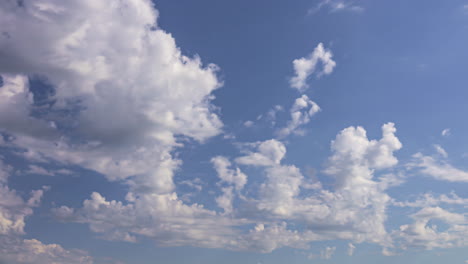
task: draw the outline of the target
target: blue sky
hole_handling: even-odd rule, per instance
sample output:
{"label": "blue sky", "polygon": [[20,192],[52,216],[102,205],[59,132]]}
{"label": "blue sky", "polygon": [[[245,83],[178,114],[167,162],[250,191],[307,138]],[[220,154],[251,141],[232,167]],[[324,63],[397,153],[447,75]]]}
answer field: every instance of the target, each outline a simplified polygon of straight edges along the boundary
{"label": "blue sky", "polygon": [[59,263],[69,264],[226,263],[276,264],[283,263],[468,263],[468,188],[467,95],[468,1],[352,1],[342,0],[290,1],[140,0],[114,1],[6,0],[0,4],[0,264]]}

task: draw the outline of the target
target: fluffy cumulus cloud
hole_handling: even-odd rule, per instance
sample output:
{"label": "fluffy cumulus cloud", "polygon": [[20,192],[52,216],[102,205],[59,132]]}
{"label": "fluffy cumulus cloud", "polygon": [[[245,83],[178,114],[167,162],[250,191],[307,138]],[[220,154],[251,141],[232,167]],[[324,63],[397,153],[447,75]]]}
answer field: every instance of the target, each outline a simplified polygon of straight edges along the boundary
{"label": "fluffy cumulus cloud", "polygon": [[284,128],[278,130],[277,134],[281,139],[293,133],[296,134],[304,134],[304,131],[299,129],[300,126],[308,124],[313,116],[321,110],[319,106],[306,95],[302,95],[302,96],[296,99],[293,105],[290,110],[291,119]]}
{"label": "fluffy cumulus cloud", "polygon": [[[293,65],[295,73],[295,76],[290,79],[290,86],[300,91],[303,91],[310,87],[306,82],[310,76],[314,74],[318,77],[325,75],[331,74],[337,63],[332,59],[333,54],[329,49],[325,49],[323,44],[319,43],[312,53],[305,57],[300,58],[293,61]],[[317,69],[319,65],[323,66],[321,70]]]}
{"label": "fluffy cumulus cloud", "polygon": [[[392,246],[392,241],[384,226],[386,215],[385,210],[391,198],[384,191],[389,186],[375,178],[374,171],[392,168],[398,162],[392,153],[400,148],[401,144],[395,136],[395,127],[390,123],[383,126],[383,137],[379,140],[368,140],[364,129],[352,127],[344,130],[338,134],[332,145],[333,154],[330,158],[326,171],[336,182],[334,190],[327,190],[318,185],[313,189],[306,188],[311,180],[304,176],[298,167],[283,163],[287,148],[283,143],[274,139],[244,145],[243,155],[234,159],[236,164],[258,170],[262,173],[263,178],[256,193],[248,195],[243,190],[247,184],[247,177],[225,157],[216,157],[211,160],[218,175],[221,195],[214,199],[220,210],[209,209],[200,204],[185,204],[180,200],[175,192],[170,194],[145,194],[129,192],[125,201],[110,201],[98,193],[94,193],[91,198],[83,202],[83,207],[76,209],[65,206],[55,209],[55,215],[61,220],[88,224],[91,230],[99,234],[105,239],[135,242],[144,237],[153,238],[159,245],[168,246],[195,245],[204,247],[269,252],[277,248],[286,246],[300,248],[308,248],[309,243],[315,241],[342,239],[351,240],[357,243],[368,242],[378,243],[383,246]],[[297,230],[288,223],[292,221],[304,224],[305,230]]]}
{"label": "fluffy cumulus cloud", "polygon": [[[427,249],[440,248],[465,247],[468,245],[468,241],[466,238],[468,234],[468,222],[466,217],[464,214],[454,213],[439,207],[426,207],[411,215],[413,223],[400,226],[400,230],[394,231],[394,235],[399,239],[405,241],[401,244],[404,249],[411,248],[423,248]],[[443,228],[445,230],[440,230],[437,225],[430,222],[435,220],[437,220],[449,227]]]}
{"label": "fluffy cumulus cloud", "polygon": [[[85,224],[102,239],[134,243],[151,238],[159,246],[191,246],[246,251],[269,252],[282,247],[308,249],[313,241],[347,240],[349,255],[353,255],[356,245],[366,242],[381,245],[385,255],[393,254],[393,250],[415,247],[435,248],[467,245],[468,230],[466,216],[443,206],[467,206],[467,200],[454,194],[446,195],[426,194],[414,201],[396,201],[387,194],[387,189],[402,183],[404,179],[396,168],[399,161],[395,154],[402,146],[393,123],[383,124],[380,139],[369,139],[363,127],[348,127],[339,132],[331,143],[331,153],[320,172],[320,179],[326,178],[327,184],[302,172],[301,168],[286,161],[287,145],[283,140],[287,135],[304,133],[302,129],[321,108],[305,94],[296,99],[290,110],[290,120],[277,131],[276,138],[247,143],[237,142],[239,153],[210,157],[216,183],[211,186],[196,177],[175,183],[174,176],[182,162],[174,152],[192,142],[202,143],[221,133],[223,124],[218,117],[211,93],[222,85],[217,76],[218,68],[212,64],[203,64],[198,56],[188,57],[182,54],[173,37],[157,25],[158,13],[150,0],[111,1],[8,0],[0,2],[0,72],[2,83],[0,90],[0,147],[7,157],[24,160],[24,168],[15,168],[0,155],[0,253],[4,261],[23,263],[93,263],[92,258],[82,251],[65,249],[57,244],[46,244],[34,239],[23,239],[26,221],[40,201],[47,187],[33,191],[25,198],[9,187],[8,181],[15,173],[50,175],[64,175],[77,173],[64,168],[83,168],[101,173],[110,181],[119,181],[128,190],[124,199],[115,200],[95,191],[78,208],[60,204],[52,211],[57,220]],[[293,61],[295,76],[290,79],[290,86],[301,91],[308,89],[307,78],[331,74],[336,65],[331,53],[321,42],[310,55]],[[437,179],[455,182],[467,182],[468,173],[449,165],[447,152],[437,145],[438,159],[417,153],[406,167]],[[391,231],[386,228],[388,206],[418,208],[411,216],[411,222]],[[177,184],[187,186],[197,192],[207,189],[213,200],[204,204],[179,197]],[[278,105],[265,116],[275,125],[277,112],[284,110]],[[331,258],[336,248],[329,245],[321,254],[324,259]],[[323,5],[336,4],[335,9],[345,9],[346,2],[325,1]],[[434,220],[443,222],[447,227],[441,231],[433,225]],[[255,123],[245,122],[247,128]]]}
{"label": "fluffy cumulus cloud", "polygon": [[[32,159],[52,159],[64,163],[76,164],[100,172],[112,180],[127,180],[134,189],[144,189],[149,192],[169,193],[174,187],[172,180],[172,170],[179,165],[179,161],[173,159],[170,151],[179,144],[176,137],[186,137],[198,141],[202,141],[219,133],[222,123],[213,111],[211,92],[221,86],[216,76],[217,66],[210,64],[204,66],[199,57],[190,58],[182,55],[171,35],[159,28],[156,22],[158,14],[151,2],[146,0],[101,2],[91,1],[69,1],[42,0],[38,1],[3,1],[0,5],[0,40],[1,56],[0,71],[4,81],[0,96],[2,110],[0,116],[1,131],[14,136],[9,144],[23,149]],[[40,81],[32,82],[31,76]]]}

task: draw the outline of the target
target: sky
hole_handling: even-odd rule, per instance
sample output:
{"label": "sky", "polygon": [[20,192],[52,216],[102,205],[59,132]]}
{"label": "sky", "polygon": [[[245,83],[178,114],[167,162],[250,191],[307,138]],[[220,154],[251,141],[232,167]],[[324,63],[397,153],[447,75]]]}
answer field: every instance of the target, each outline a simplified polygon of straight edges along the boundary
{"label": "sky", "polygon": [[467,115],[468,81],[468,1],[342,0],[241,0],[235,1],[193,0],[0,0],[0,264],[104,264],[201,263],[205,264],[362,263],[468,263],[468,130]]}

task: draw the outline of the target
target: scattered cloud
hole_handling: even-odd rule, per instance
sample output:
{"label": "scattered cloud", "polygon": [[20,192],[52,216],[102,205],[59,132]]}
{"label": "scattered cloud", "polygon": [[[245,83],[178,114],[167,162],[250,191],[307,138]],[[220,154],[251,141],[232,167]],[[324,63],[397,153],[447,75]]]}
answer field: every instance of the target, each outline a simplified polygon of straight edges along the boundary
{"label": "scattered cloud", "polygon": [[[396,201],[387,194],[388,188],[402,184],[406,178],[396,169],[399,162],[395,154],[402,146],[393,123],[383,124],[380,139],[369,139],[364,127],[348,127],[339,132],[331,143],[331,153],[320,173],[327,183],[303,173],[300,167],[286,162],[287,144],[281,140],[292,134],[303,134],[302,128],[322,109],[305,94],[297,98],[289,111],[290,120],[276,131],[276,138],[249,143],[236,142],[240,147],[240,152],[229,157],[215,156],[210,160],[218,179],[207,206],[186,198],[205,190],[201,178],[189,178],[175,183],[174,176],[181,164],[177,150],[192,142],[202,143],[223,132],[223,124],[218,116],[218,109],[212,104],[214,91],[222,86],[216,65],[203,63],[198,56],[188,57],[182,54],[173,37],[157,25],[158,12],[149,0],[115,1],[112,5],[91,0],[75,1],[39,0],[28,2],[28,8],[19,8],[15,1],[0,3],[0,31],[7,36],[0,39],[2,49],[0,103],[0,143],[12,157],[26,161],[21,173],[46,175],[71,174],[67,168],[76,166],[100,173],[109,180],[125,184],[126,197],[116,201],[96,191],[78,207],[64,205],[53,209],[53,214],[59,221],[85,224],[102,239],[132,243],[149,239],[161,246],[191,246],[242,251],[270,252],[281,247],[308,249],[312,241],[348,240],[347,254],[352,257],[357,244],[365,242],[381,245],[383,255],[395,255],[397,250],[411,248],[443,248],[467,246],[468,226],[467,215],[445,207],[452,205],[467,206],[468,200],[455,194],[423,194],[413,201]],[[58,244],[45,244],[35,239],[24,239],[26,220],[40,203],[47,187],[32,191],[26,196],[8,186],[9,178],[18,173],[0,156],[0,260],[27,263],[73,263],[90,264],[94,261],[85,251],[64,248]],[[308,79],[331,74],[336,66],[332,52],[320,42],[311,54],[293,61],[295,74],[289,81],[291,87],[302,92],[309,88]],[[434,178],[451,182],[468,182],[468,173],[451,165],[446,151],[439,145],[433,145],[440,156],[432,157],[417,153],[407,167]],[[388,206],[395,206],[417,211],[410,215],[410,222],[395,230],[387,230]],[[363,12],[363,7],[349,1],[325,0],[317,4],[316,11],[327,8],[330,12],[347,11]],[[276,124],[277,113],[285,110],[278,104],[262,117],[244,122],[244,127],[251,127],[263,117]],[[321,258],[330,260],[337,248],[328,246],[319,253]],[[181,197],[177,192],[182,184],[191,192]],[[444,228],[435,227],[434,220],[444,222]],[[451,135],[448,127],[440,133],[445,137]],[[224,139],[235,139],[234,135],[225,132]],[[37,88],[36,75],[44,87]],[[36,89],[50,89],[41,95]]]}
{"label": "scattered cloud", "polygon": [[[332,59],[333,55],[331,51],[324,48],[324,44],[319,43],[312,53],[306,57],[303,57],[299,59],[295,59],[293,62],[294,72],[295,70],[295,76],[290,79],[290,86],[302,92],[309,88],[307,81],[310,76],[314,74],[319,78],[323,75],[328,75],[332,73],[337,63]],[[317,70],[318,63],[322,65],[322,70]]]}
{"label": "scattered cloud", "polygon": [[413,155],[413,161],[407,164],[407,167],[411,169],[416,169],[418,173],[429,176],[435,179],[440,180],[452,182],[468,182],[468,172],[460,169],[456,168],[444,160],[437,160],[435,157],[425,156],[421,153],[417,153]]}
{"label": "scattered cloud", "polygon": [[[221,195],[215,198],[215,202],[224,211],[220,212],[207,209],[198,204],[187,205],[180,200],[176,193],[166,194],[145,194],[129,192],[125,201],[109,201],[99,193],[93,193],[90,199],[84,201],[83,207],[76,209],[63,206],[53,210],[59,220],[89,224],[93,232],[100,233],[103,239],[133,242],[138,241],[140,237],[149,237],[161,246],[174,246],[195,245],[201,247],[268,252],[281,247],[308,248],[309,242],[345,239],[360,243],[365,241],[390,246],[391,240],[385,229],[386,208],[391,199],[384,191],[386,187],[374,179],[374,171],[395,166],[398,162],[392,153],[400,148],[401,144],[394,135],[396,131],[392,123],[382,126],[383,135],[381,140],[368,140],[364,129],[351,127],[343,130],[332,143],[333,154],[330,158],[326,171],[336,182],[334,190],[322,189],[319,184],[312,193],[304,193],[303,185],[306,181],[298,167],[282,163],[286,153],[286,145],[274,139],[248,144],[241,151],[246,154],[234,159],[238,165],[251,167],[261,170],[264,178],[261,183],[256,194],[247,195],[240,192],[247,181],[247,177],[226,158],[220,156],[213,158],[212,162],[221,181]],[[296,230],[286,221],[302,221],[308,228],[301,231]],[[244,232],[237,227],[255,224],[254,228]],[[235,206],[234,197],[239,197],[240,206]],[[331,247],[324,256],[331,256],[333,251]]]}
{"label": "scattered cloud", "polygon": [[[404,225],[400,226],[400,230],[394,231],[393,235],[404,241],[402,244],[404,249],[409,248],[407,247],[428,249],[439,248],[463,247],[468,245],[466,238],[468,234],[468,223],[465,215],[456,213],[453,213],[439,207],[426,207],[411,215],[413,222],[412,224]],[[439,231],[437,226],[434,224],[430,224],[430,220],[438,220],[449,226],[443,231]]]}
{"label": "scattered cloud", "polygon": [[421,195],[414,201],[399,202],[395,201],[393,203],[394,206],[405,207],[417,207],[421,208],[426,207],[431,207],[438,206],[442,204],[457,205],[468,206],[468,198],[462,198],[453,192],[449,194],[441,194],[435,197],[434,194],[428,193]]}
{"label": "scattered cloud", "polygon": [[321,0],[316,6],[310,9],[309,8],[308,14],[313,14],[318,12],[323,9],[326,9],[331,13],[343,11],[347,11],[359,13],[363,12],[365,9],[361,6],[354,3],[353,1],[349,0]]}
{"label": "scattered cloud", "polygon": [[70,264],[94,264],[93,258],[83,251],[74,249],[72,250],[68,250],[57,244],[45,244],[35,239],[25,239],[6,237],[2,237],[0,240],[0,261],[6,261],[7,263],[38,264],[63,263]]}
{"label": "scattered cloud", "polygon": [[441,155],[444,158],[448,158],[448,154],[445,150],[445,149],[440,146],[441,145],[435,144],[434,147],[436,149],[437,153]]}
{"label": "scattered cloud", "polygon": [[287,123],[286,127],[281,128],[277,132],[278,137],[283,138],[291,134],[297,134],[301,135],[305,132],[297,129],[301,126],[310,123],[311,117],[318,113],[321,109],[316,103],[309,99],[307,95],[303,95],[296,99],[293,105],[290,110],[291,120]]}
{"label": "scattered cloud", "polygon": [[245,121],[243,125],[246,127],[252,127],[254,124],[254,122],[250,120],[246,121]]}
{"label": "scattered cloud", "polygon": [[79,250],[67,250],[56,244],[45,244],[35,239],[23,239],[22,236],[25,235],[26,218],[33,214],[33,209],[39,206],[44,193],[49,187],[44,187],[41,189],[31,191],[28,199],[24,199],[14,190],[7,185],[7,179],[13,171],[11,166],[7,165],[0,159],[0,257],[0,262],[5,261],[8,263],[41,264],[59,263],[82,264],[92,264],[93,260],[86,252]]}
{"label": "scattered cloud", "polygon": [[348,247],[347,252],[348,256],[353,256],[356,248],[356,246],[351,243],[348,243]]}
{"label": "scattered cloud", "polygon": [[445,137],[447,137],[451,135],[451,129],[449,128],[445,128],[447,129],[442,130],[441,135]]}
{"label": "scattered cloud", "polygon": [[232,169],[230,168],[232,165],[230,161],[226,158],[221,156],[218,156],[211,159],[211,161],[220,179],[224,182],[229,184],[233,184],[235,186],[236,190],[240,190],[244,187],[247,182],[247,175],[241,172],[240,168]]}

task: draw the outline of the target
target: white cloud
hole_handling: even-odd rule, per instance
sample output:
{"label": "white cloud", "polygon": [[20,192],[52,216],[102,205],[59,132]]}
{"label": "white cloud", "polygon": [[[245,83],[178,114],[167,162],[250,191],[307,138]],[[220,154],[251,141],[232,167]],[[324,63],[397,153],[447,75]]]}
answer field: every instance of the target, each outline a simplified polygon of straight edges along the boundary
{"label": "white cloud", "polygon": [[279,164],[284,157],[286,153],[286,148],[283,143],[274,139],[265,141],[252,144],[257,148],[257,152],[248,151],[248,155],[236,158],[236,162],[243,165],[262,166],[269,166],[275,164]]}
{"label": "white cloud", "polygon": [[450,128],[445,128],[447,129],[442,130],[441,135],[445,137],[447,137],[451,135],[451,132]]}
{"label": "white cloud", "polygon": [[246,127],[252,127],[254,124],[254,122],[250,120],[246,121],[245,121],[243,125]]}
{"label": "white cloud", "polygon": [[230,168],[232,165],[230,161],[226,158],[221,156],[218,156],[211,159],[211,161],[220,179],[224,182],[235,185],[237,191],[241,190],[247,182],[247,175],[241,172],[240,168],[232,169]]}
{"label": "white cloud", "polygon": [[316,103],[309,99],[307,95],[303,95],[296,99],[293,105],[290,110],[291,120],[287,123],[286,127],[282,128],[277,131],[277,135],[281,138],[285,137],[292,133],[299,134],[303,133],[302,131],[297,129],[301,126],[309,123],[312,116],[313,116],[321,110],[319,106]]}
{"label": "white cloud", "polygon": [[222,188],[222,195],[217,197],[216,200],[217,205],[224,210],[224,213],[228,214],[232,213],[233,209],[233,200],[234,198],[233,189],[232,187],[228,187],[226,188]]}
{"label": "white cloud", "polygon": [[296,205],[295,201],[300,192],[300,188],[303,178],[303,176],[298,168],[294,166],[285,166],[273,165],[273,166],[265,170],[266,180],[260,187],[260,199],[258,202],[257,207],[261,210],[266,210],[276,215],[283,216],[290,216],[295,210]]}
{"label": "white cloud", "polygon": [[468,199],[460,197],[452,191],[450,194],[443,194],[436,196],[430,193],[426,193],[417,198],[415,201],[410,201],[400,202],[394,201],[393,204],[394,206],[405,207],[421,207],[419,208],[437,206],[441,204],[455,205],[459,205],[468,206]]}
{"label": "white cloud", "polygon": [[[18,7],[14,0],[0,3],[0,30],[9,36],[0,38],[0,46],[5,57],[0,64],[0,72],[8,72],[17,74],[2,74],[5,83],[0,92],[0,130],[16,136],[10,144],[27,150],[24,154],[37,159],[51,158],[66,164],[75,164],[102,173],[110,180],[127,180],[132,189],[140,191],[166,193],[171,192],[174,188],[172,171],[181,163],[172,157],[171,153],[175,147],[180,146],[175,137],[181,136],[191,138],[200,142],[220,133],[222,125],[210,102],[213,98],[210,93],[221,86],[216,76],[217,67],[211,64],[204,66],[198,56],[191,58],[182,55],[172,36],[158,27],[156,21],[158,14],[149,0],[138,0],[127,2],[98,3],[92,0],[78,1],[39,0],[23,2],[27,8]],[[46,80],[56,92],[49,98],[57,101],[38,115],[32,115],[36,110],[35,99],[30,91],[27,75],[36,75]]]}
{"label": "white cloud", "polygon": [[[263,172],[264,178],[259,185],[258,192],[239,196],[239,206],[234,203],[236,179],[238,172],[226,158],[217,157],[212,160],[222,184],[229,186],[221,188],[221,195],[215,198],[216,204],[225,211],[221,213],[207,209],[199,204],[188,205],[181,202],[176,193],[167,194],[129,193],[125,202],[109,201],[98,193],[94,193],[91,198],[85,201],[82,208],[74,209],[65,206],[55,209],[55,214],[60,220],[89,224],[91,231],[101,234],[104,239],[134,242],[143,237],[151,238],[160,246],[192,246],[268,252],[281,247],[308,248],[309,242],[343,239],[358,243],[365,242],[375,243],[385,246],[391,246],[392,242],[384,227],[386,216],[386,207],[391,198],[385,193],[385,186],[374,179],[373,172],[377,170],[393,166],[398,162],[391,154],[402,146],[394,135],[395,130],[392,124],[385,124],[383,128],[383,137],[379,140],[368,140],[362,128],[348,128],[339,133],[332,145],[333,154],[330,159],[327,171],[338,183],[333,190],[327,190],[317,187],[311,192],[302,192],[305,179],[298,167],[281,163],[286,153],[285,145],[274,139],[245,145],[250,147],[245,156],[235,159],[237,164],[255,167]],[[305,229],[300,231],[286,223],[299,221],[304,224]],[[256,227],[246,232],[244,228],[255,223]],[[349,131],[359,131],[364,133],[354,135]],[[342,166],[340,172],[334,169]],[[344,176],[347,180],[341,181]]]}
{"label": "white cloud", "polygon": [[[466,238],[468,234],[468,223],[465,215],[456,213],[453,213],[439,207],[426,207],[410,216],[414,219],[412,224],[404,225],[400,226],[400,230],[393,233],[394,236],[402,240],[401,246],[404,250],[409,247],[430,249],[437,248],[442,248],[463,247],[468,245]],[[443,222],[449,226],[443,231],[439,231],[437,226],[434,224],[430,224],[430,220],[438,220]]]}
{"label": "white cloud", "polygon": [[336,247],[326,247],[325,249],[321,251],[321,258],[324,259],[330,259],[332,257],[336,250]]}
{"label": "white cloud", "polygon": [[[124,201],[111,200],[96,192],[78,208],[63,206],[53,210],[59,220],[86,224],[103,239],[133,242],[148,238],[163,246],[191,246],[268,252],[281,247],[307,248],[310,242],[343,239],[356,243],[369,242],[391,248],[393,242],[385,227],[387,205],[392,201],[384,191],[399,180],[385,175],[378,179],[376,172],[394,167],[399,162],[393,154],[402,147],[392,123],[383,125],[381,140],[369,140],[363,127],[349,127],[339,133],[331,145],[332,151],[324,172],[334,180],[334,184],[324,189],[319,182],[312,188],[297,166],[283,163],[287,147],[276,139],[247,144],[233,165],[228,159],[220,156],[213,158],[212,162],[220,181],[221,194],[213,199],[223,212],[195,203],[184,203],[175,191],[174,173],[182,162],[175,157],[174,151],[190,140],[201,142],[220,133],[222,125],[212,104],[212,92],[223,84],[216,77],[217,66],[203,65],[197,56],[190,58],[183,55],[177,46],[173,37],[156,25],[157,11],[149,0],[99,2],[92,0],[73,1],[45,0],[25,0],[26,8],[18,7],[14,1],[0,2],[0,31],[7,33],[0,40],[1,56],[0,71],[5,84],[0,91],[0,131],[13,137],[3,144],[20,150],[15,153],[39,166],[31,165],[30,170],[44,174],[55,172],[47,169],[46,163],[51,160],[58,165],[76,165],[103,173],[109,180],[123,182],[130,188]],[[25,219],[39,203],[43,190],[34,191],[27,201],[5,185],[10,172],[6,165],[0,171],[0,234],[23,234]],[[336,64],[332,59],[332,53],[320,43],[310,55],[293,61],[296,75],[289,81],[292,87],[302,91],[307,88],[307,79],[313,75],[331,74]],[[13,248],[24,248],[25,257],[34,251],[39,262],[87,263],[91,261],[83,252],[67,250],[56,244],[45,245],[36,240],[19,239]],[[282,135],[294,133],[321,109],[304,94],[291,107],[291,119]],[[57,103],[39,109],[29,79],[31,75],[40,76],[56,90],[49,98]],[[248,166],[261,172],[249,190],[247,176],[236,166]],[[456,228],[464,227],[458,216],[433,210]],[[201,190],[200,182],[189,179],[179,183]],[[433,217],[426,211],[414,215],[414,219]],[[328,246],[323,257],[330,258],[336,248]],[[3,255],[15,260],[16,254],[11,250]],[[282,108],[274,107],[272,121]],[[297,229],[296,222],[304,228]]]}
{"label": "white cloud", "polygon": [[25,200],[7,185],[7,180],[12,170],[11,166],[7,165],[0,159],[0,177],[1,175],[0,181],[0,235],[24,235],[25,219],[33,213],[33,208],[38,205],[45,190],[38,190],[32,191],[29,199]]}
{"label": "white cloud", "polygon": [[[382,126],[382,137],[379,141],[367,139],[366,132],[362,127],[351,127],[343,130],[332,143],[332,148],[335,153],[330,159],[330,165],[327,169],[326,172],[332,175],[336,178],[338,186],[348,186],[352,184],[358,185],[369,181],[372,176],[372,169],[383,169],[391,167],[397,164],[398,160],[393,156],[393,152],[400,149],[403,146],[395,135],[396,130],[393,123],[389,123]],[[348,173],[351,171],[356,173],[356,175]],[[357,166],[354,168],[349,166]]]}
{"label": "white cloud", "polygon": [[434,147],[436,149],[437,153],[441,155],[442,157],[447,158],[448,158],[448,154],[445,150],[445,149],[440,146],[441,145],[435,144]]}
{"label": "white cloud", "polygon": [[356,248],[356,246],[351,243],[348,243],[348,247],[347,252],[348,256],[353,256]]}
{"label": "white cloud", "polygon": [[60,264],[90,264],[94,263],[92,257],[88,256],[86,252],[79,250],[68,250],[57,244],[45,244],[35,239],[23,239],[7,237],[0,238],[0,262],[3,261],[26,264],[49,264],[53,263]]}
{"label": "white cloud", "polygon": [[8,263],[12,262],[16,263],[33,264],[65,263],[74,264],[92,264],[93,260],[86,252],[78,250],[67,250],[56,244],[45,244],[35,239],[24,239],[20,237],[25,234],[25,219],[33,214],[33,208],[39,206],[44,192],[48,187],[39,190],[35,190],[30,193],[30,197],[26,200],[21,197],[18,193],[7,185],[7,180],[9,175],[12,171],[12,167],[5,164],[0,158],[0,172],[8,173],[7,177],[0,178],[0,262],[6,261]]}
{"label": "white cloud", "polygon": [[355,12],[359,13],[364,11],[364,7],[355,4],[351,1],[347,0],[321,0],[315,7],[310,9],[307,13],[311,14],[315,13],[325,8],[328,9],[330,13],[344,11],[348,11]]}
{"label": "white cloud", "polygon": [[413,155],[414,161],[407,164],[408,168],[416,169],[421,174],[429,176],[435,179],[440,180],[452,182],[468,182],[468,172],[454,167],[446,161],[439,161],[434,158],[429,156],[425,156],[421,153],[417,153]]}
{"label": "white cloud", "polygon": [[382,251],[382,255],[387,256],[395,256],[398,254],[394,252],[387,248],[383,248]]}
{"label": "white cloud", "polygon": [[[322,75],[326,75],[331,74],[333,70],[337,63],[332,59],[333,53],[329,50],[325,49],[322,43],[319,43],[312,53],[309,56],[294,60],[293,63],[295,74],[295,76],[290,79],[290,83],[291,87],[296,89],[300,91],[305,91],[308,87],[307,80],[311,75],[315,73],[317,77],[321,77]],[[317,66],[321,62],[323,69],[318,71],[317,70]]]}
{"label": "white cloud", "polygon": [[201,191],[203,189],[202,182],[200,178],[196,178],[192,180],[184,180],[180,182],[179,183],[179,184],[184,185],[186,185],[192,188],[198,190],[196,191]]}

